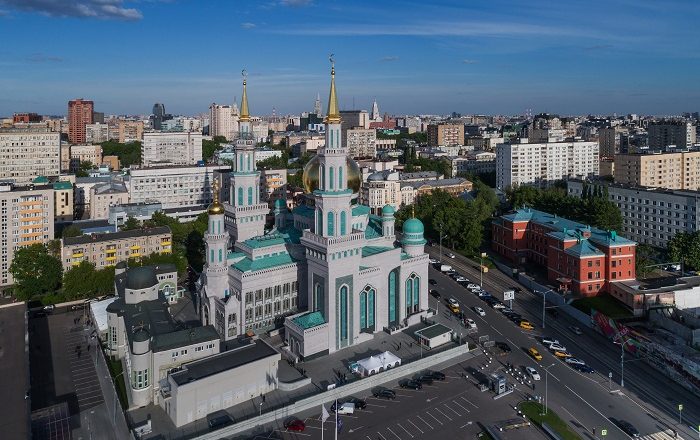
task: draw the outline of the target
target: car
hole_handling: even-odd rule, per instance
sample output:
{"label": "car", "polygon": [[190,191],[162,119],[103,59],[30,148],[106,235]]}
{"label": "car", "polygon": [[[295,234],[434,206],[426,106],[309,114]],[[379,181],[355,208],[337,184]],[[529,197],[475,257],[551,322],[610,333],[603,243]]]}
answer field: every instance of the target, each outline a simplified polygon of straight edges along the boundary
{"label": "car", "polygon": [[429,371],[424,374],[431,376],[434,380],[444,381],[446,377],[444,373],[436,371]]}
{"label": "car", "polygon": [[532,347],[528,349],[528,353],[531,357],[537,361],[541,361],[542,360],[542,356],[536,348]]}
{"label": "car", "polygon": [[451,297],[446,300],[449,306],[450,305],[459,306],[459,302],[455,299]]}
{"label": "car", "polygon": [[432,285],[437,285],[437,281],[433,279],[429,279],[429,284]]}
{"label": "car", "polygon": [[303,432],[305,429],[305,423],[301,420],[297,419],[293,419],[284,423],[284,427],[287,431],[296,432]]}
{"label": "car", "polygon": [[340,406],[337,412],[337,414],[342,415],[350,415],[354,414],[355,406],[352,402],[346,402],[341,405]]}
{"label": "car", "polygon": [[477,296],[483,299],[486,298],[491,297],[491,294],[484,290],[480,290],[476,292]]}
{"label": "car", "polygon": [[575,364],[570,364],[571,367],[580,372],[591,374],[596,372],[594,369],[587,365]]}
{"label": "car", "polygon": [[430,295],[437,299],[440,299],[441,297],[440,293],[436,290],[435,289],[431,289],[430,291]]}
{"label": "car", "polygon": [[512,290],[517,293],[521,293],[522,292],[522,288],[515,286],[511,287],[510,290]]}
{"label": "car", "polygon": [[51,304],[52,305],[47,305],[43,307],[43,310],[46,312],[51,312],[55,310],[55,305]]}
{"label": "car", "polygon": [[548,346],[552,345],[553,344],[559,344],[559,341],[556,339],[552,338],[548,336],[542,336],[540,339],[543,345]]}
{"label": "car", "polygon": [[463,276],[459,275],[455,278],[455,281],[460,282],[465,282],[469,280]]}
{"label": "car", "polygon": [[396,398],[396,394],[393,390],[387,389],[381,389],[373,392],[373,396],[376,398],[381,397],[388,399],[393,400]]}
{"label": "car", "polygon": [[477,327],[477,326],[474,320],[469,318],[466,318],[464,321],[464,325],[468,328],[472,329],[476,329]]}
{"label": "car", "polygon": [[556,357],[561,359],[565,359],[572,356],[571,354],[565,351],[554,351],[553,353]]}
{"label": "car", "polygon": [[491,306],[495,309],[503,309],[507,307],[500,301],[495,303]]}
{"label": "car", "polygon": [[353,403],[356,409],[365,409],[367,405],[366,401],[360,398],[355,397],[351,397],[346,401],[349,403]]}
{"label": "car", "polygon": [[554,351],[561,351],[563,352],[567,351],[565,347],[557,343],[553,343],[548,346],[549,350]]}
{"label": "car", "polygon": [[497,347],[505,353],[510,353],[512,350],[509,345],[506,342],[498,341],[495,344],[496,348]]}
{"label": "car", "polygon": [[476,306],[474,307],[473,308],[474,312],[478,314],[480,316],[485,316],[486,314],[484,310],[480,307]]}
{"label": "car", "polygon": [[467,289],[473,290],[482,288],[478,285],[473,283],[471,283],[467,285]]}
{"label": "car", "polygon": [[526,330],[533,330],[534,328],[534,326],[527,321],[525,320],[523,320],[519,322],[519,327]]}
{"label": "car", "polygon": [[569,364],[572,364],[585,365],[585,362],[577,358],[571,357],[567,357],[569,358],[565,358],[565,362]]}
{"label": "car", "polygon": [[528,375],[534,380],[540,380],[541,378],[538,372],[533,367],[529,367],[529,366],[525,368]]}
{"label": "car", "polygon": [[419,381],[409,379],[405,379],[398,382],[401,388],[404,388],[416,390],[422,389],[422,385]]}
{"label": "car", "polygon": [[414,379],[422,384],[428,385],[432,385],[434,380],[432,376],[427,374],[423,374],[416,379]]}
{"label": "car", "polygon": [[207,418],[208,426],[211,432],[228,425],[232,424],[234,421],[230,415],[224,411],[218,411],[213,414],[210,414]]}
{"label": "car", "polygon": [[458,305],[450,304],[448,304],[448,308],[452,313],[457,315],[458,314],[460,313],[460,309]]}
{"label": "car", "polygon": [[446,256],[452,259],[456,258],[455,257],[455,254],[451,253],[447,253]]}
{"label": "car", "polygon": [[570,331],[577,335],[582,335],[582,332],[580,328],[572,325],[568,327]]}
{"label": "car", "polygon": [[522,318],[523,317],[519,314],[515,312],[510,313],[505,315],[506,317],[514,322],[515,322],[519,323]]}
{"label": "car", "polygon": [[627,434],[635,438],[639,437],[640,435],[639,431],[630,423],[624,420],[618,419],[617,420],[613,420],[616,425]]}
{"label": "car", "polygon": [[429,262],[432,264],[436,264],[440,262],[437,259],[433,258],[429,258]]}

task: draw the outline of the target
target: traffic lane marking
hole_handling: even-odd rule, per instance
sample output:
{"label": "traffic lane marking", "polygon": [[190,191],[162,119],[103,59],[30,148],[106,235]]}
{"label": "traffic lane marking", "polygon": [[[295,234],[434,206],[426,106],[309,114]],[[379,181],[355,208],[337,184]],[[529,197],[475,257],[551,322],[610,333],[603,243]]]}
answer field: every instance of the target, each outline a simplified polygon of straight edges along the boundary
{"label": "traffic lane marking", "polygon": [[[610,422],[608,418],[596,408],[576,392],[567,385],[564,386],[569,390],[569,391],[575,395],[603,418],[608,423]],[[621,432],[627,436],[627,434],[622,431],[618,426],[613,423],[611,425],[618,429]]]}

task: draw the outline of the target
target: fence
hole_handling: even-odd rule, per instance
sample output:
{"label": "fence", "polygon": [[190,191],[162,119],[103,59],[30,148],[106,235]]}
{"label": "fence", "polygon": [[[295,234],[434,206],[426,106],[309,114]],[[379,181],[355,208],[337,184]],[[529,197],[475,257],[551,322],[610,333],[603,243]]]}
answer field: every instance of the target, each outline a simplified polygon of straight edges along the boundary
{"label": "fence", "polygon": [[[315,408],[320,410],[319,406],[325,402],[329,402],[341,397],[365,391],[386,383],[456,359],[460,356],[469,354],[469,344],[465,344],[415,361],[351,383],[300,400],[277,410],[265,413],[260,416],[251,418],[213,432],[203,434],[196,438],[200,440],[213,440],[253,430],[263,433],[265,425],[285,420],[294,414]],[[478,350],[473,356],[483,352]]]}

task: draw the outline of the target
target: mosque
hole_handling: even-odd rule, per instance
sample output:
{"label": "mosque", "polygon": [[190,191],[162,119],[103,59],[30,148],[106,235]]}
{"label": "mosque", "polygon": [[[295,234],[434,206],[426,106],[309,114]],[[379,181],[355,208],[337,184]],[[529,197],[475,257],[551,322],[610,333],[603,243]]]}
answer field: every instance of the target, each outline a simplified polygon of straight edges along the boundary
{"label": "mosque", "polygon": [[387,205],[381,211],[381,216],[370,214],[370,208],[356,203],[360,182],[359,169],[342,143],[341,120],[335,86],[335,70],[333,65],[325,126],[325,145],[304,169],[305,202],[290,212],[284,200],[274,202],[274,227],[266,232],[265,221],[270,208],[260,197],[260,173],[255,166],[256,152],[249,112],[245,76],[243,82],[239,135],[235,143],[235,163],[230,176],[230,190],[221,202],[217,183],[214,189],[215,199],[208,209],[208,229],[205,235],[206,263],[199,282],[199,312],[203,325],[213,325],[222,340],[230,340],[249,332],[259,333],[283,326],[285,342],[290,355],[298,359],[309,359],[331,353],[371,339],[376,332],[393,332],[417,323],[428,313],[428,256],[425,252],[424,227],[420,220],[412,218],[404,222],[401,242],[397,242],[393,207]]}

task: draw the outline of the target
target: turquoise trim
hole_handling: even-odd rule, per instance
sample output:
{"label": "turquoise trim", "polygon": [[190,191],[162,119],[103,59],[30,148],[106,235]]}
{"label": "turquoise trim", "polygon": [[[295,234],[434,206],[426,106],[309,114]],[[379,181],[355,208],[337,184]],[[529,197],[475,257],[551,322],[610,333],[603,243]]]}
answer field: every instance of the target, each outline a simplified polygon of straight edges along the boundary
{"label": "turquoise trim", "polygon": [[288,254],[265,257],[252,261],[248,258],[245,258],[233,264],[232,267],[241,272],[253,272],[293,263],[296,261]]}
{"label": "turquoise trim", "polygon": [[322,314],[317,311],[298,316],[291,320],[304,329],[309,329],[326,323]]}
{"label": "turquoise trim", "polygon": [[338,197],[346,195],[352,195],[352,190],[350,189],[341,190],[333,191],[325,191],[317,189],[317,190],[312,191],[314,195],[325,196],[336,196]]}
{"label": "turquoise trim", "polygon": [[371,256],[385,252],[394,250],[394,248],[392,247],[376,246],[366,246],[362,247],[362,258],[370,257]]}
{"label": "turquoise trim", "polygon": [[352,216],[355,217],[363,215],[367,215],[369,214],[371,210],[369,206],[363,205],[354,205],[352,208]]}
{"label": "turquoise trim", "polygon": [[286,240],[280,234],[276,234],[252,238],[244,241],[245,244],[251,248],[256,249],[267,247],[275,245],[284,244]]}

